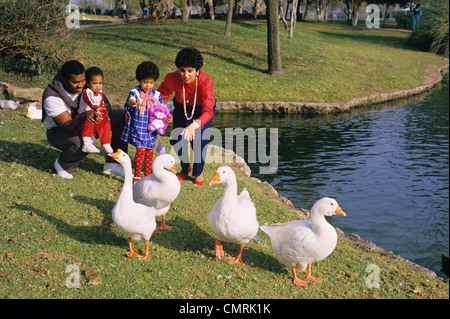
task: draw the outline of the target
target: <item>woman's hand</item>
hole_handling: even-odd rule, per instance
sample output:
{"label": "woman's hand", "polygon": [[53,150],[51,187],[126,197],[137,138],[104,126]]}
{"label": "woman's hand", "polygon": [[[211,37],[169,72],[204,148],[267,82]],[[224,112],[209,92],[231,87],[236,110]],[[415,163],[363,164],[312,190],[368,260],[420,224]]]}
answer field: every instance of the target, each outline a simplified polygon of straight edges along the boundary
{"label": "woman's hand", "polygon": [[194,139],[195,135],[195,130],[199,128],[200,126],[200,124],[198,122],[194,121],[193,123],[188,126],[182,131],[180,135],[182,135],[185,140],[191,141]]}

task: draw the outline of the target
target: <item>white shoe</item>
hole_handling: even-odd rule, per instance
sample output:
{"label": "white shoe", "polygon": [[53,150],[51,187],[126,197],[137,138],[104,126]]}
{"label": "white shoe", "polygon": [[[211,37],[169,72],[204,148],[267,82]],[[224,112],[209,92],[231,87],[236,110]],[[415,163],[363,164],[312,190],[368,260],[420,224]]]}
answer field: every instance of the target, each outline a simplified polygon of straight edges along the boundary
{"label": "white shoe", "polygon": [[83,145],[82,150],[82,152],[89,153],[98,153],[101,151],[98,148],[91,144],[92,145]]}
{"label": "white shoe", "polygon": [[114,152],[110,144],[103,144],[102,146],[105,151],[105,152],[109,154]]}
{"label": "white shoe", "polygon": [[121,177],[124,177],[124,172],[123,168],[120,164],[116,163],[106,163],[104,164],[103,173],[110,175],[108,174],[113,174],[117,175]]}
{"label": "white shoe", "polygon": [[57,158],[54,164],[54,166],[56,170],[58,176],[62,178],[71,179],[73,179],[73,175],[64,170],[60,165]]}
{"label": "white shoe", "polygon": [[95,137],[83,137],[82,139],[83,141],[82,152],[87,153],[99,153],[100,151],[96,146],[95,147],[96,143]]}

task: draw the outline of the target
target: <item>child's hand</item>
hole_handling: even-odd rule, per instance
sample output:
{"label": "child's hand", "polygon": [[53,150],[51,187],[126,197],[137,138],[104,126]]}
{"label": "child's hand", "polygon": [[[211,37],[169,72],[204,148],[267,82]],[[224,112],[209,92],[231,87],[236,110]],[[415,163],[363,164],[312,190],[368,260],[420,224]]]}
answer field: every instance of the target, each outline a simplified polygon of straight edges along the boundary
{"label": "child's hand", "polygon": [[167,118],[169,117],[165,118],[165,122],[168,124],[170,124],[174,121],[173,120],[172,118]]}
{"label": "child's hand", "polygon": [[134,99],[129,99],[128,104],[131,107],[136,107],[140,105],[140,101],[139,98],[136,102]]}

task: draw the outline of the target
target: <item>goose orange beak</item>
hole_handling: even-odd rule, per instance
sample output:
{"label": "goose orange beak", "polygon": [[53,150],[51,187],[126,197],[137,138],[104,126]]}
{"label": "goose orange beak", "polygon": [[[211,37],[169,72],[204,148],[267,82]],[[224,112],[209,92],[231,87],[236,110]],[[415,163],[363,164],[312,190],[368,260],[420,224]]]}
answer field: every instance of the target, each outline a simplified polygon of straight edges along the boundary
{"label": "goose orange beak", "polygon": [[177,174],[177,172],[174,164],[170,169],[170,171],[171,171],[175,174]]}
{"label": "goose orange beak", "polygon": [[119,149],[114,153],[112,153],[106,154],[109,156],[115,159],[116,160],[118,159],[120,154],[122,151],[123,150]]}
{"label": "goose orange beak", "polygon": [[209,183],[209,186],[211,186],[215,184],[220,183],[220,174],[216,172],[215,174]]}
{"label": "goose orange beak", "polygon": [[335,212],[335,214],[341,215],[345,217],[346,215],[346,214],[342,209],[340,206],[338,206]]}

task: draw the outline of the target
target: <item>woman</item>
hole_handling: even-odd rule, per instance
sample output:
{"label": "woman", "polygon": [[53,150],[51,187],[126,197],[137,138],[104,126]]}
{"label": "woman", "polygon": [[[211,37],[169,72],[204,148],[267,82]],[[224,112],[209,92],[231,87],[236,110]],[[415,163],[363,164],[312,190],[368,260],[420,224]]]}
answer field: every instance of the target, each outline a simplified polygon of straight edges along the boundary
{"label": "woman", "polygon": [[[179,180],[184,180],[191,171],[193,176],[195,177],[194,184],[199,186],[204,184],[204,175],[203,171],[205,160],[202,154],[209,141],[204,133],[210,126],[214,115],[216,103],[214,92],[213,83],[209,75],[201,71],[203,64],[203,58],[200,52],[194,48],[184,48],[177,55],[175,62],[178,70],[167,75],[158,89],[166,104],[168,98],[175,92],[174,100],[173,125],[173,132],[182,132],[173,139],[173,133],[171,136],[171,144],[174,145],[178,143],[178,155],[180,158],[182,171],[177,174]],[[190,164],[189,155],[186,147],[181,147],[183,139],[190,141],[194,151],[194,162],[192,167]]]}

